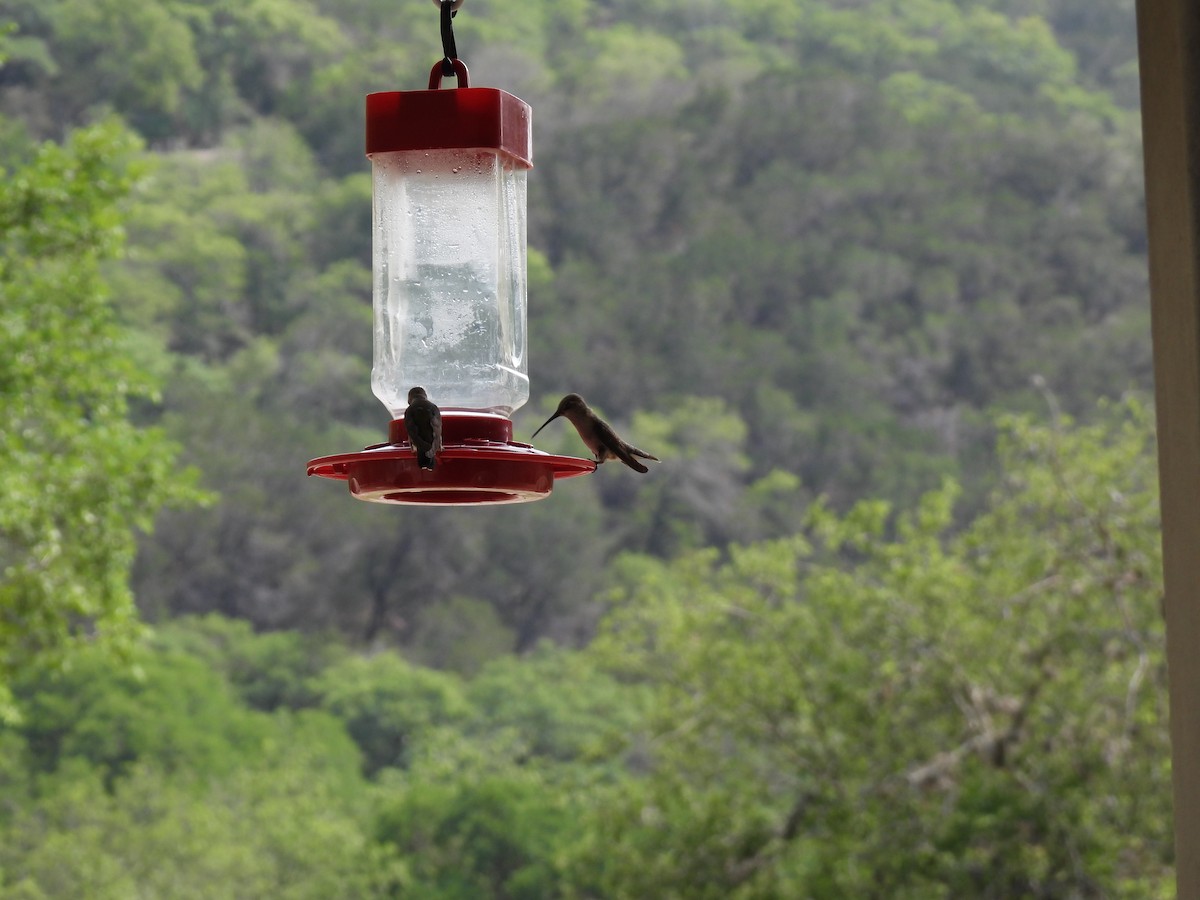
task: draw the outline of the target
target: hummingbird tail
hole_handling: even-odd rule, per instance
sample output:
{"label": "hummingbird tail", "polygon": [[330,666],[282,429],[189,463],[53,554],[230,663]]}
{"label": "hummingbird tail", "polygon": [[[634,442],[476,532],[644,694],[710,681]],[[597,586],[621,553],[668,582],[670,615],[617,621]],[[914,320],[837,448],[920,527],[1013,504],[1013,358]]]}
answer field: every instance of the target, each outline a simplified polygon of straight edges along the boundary
{"label": "hummingbird tail", "polygon": [[658,462],[660,462],[659,458],[637,448],[630,446],[628,449],[631,455],[645,459],[652,460]]}
{"label": "hummingbird tail", "polygon": [[614,447],[608,448],[602,447],[601,451],[598,455],[598,465],[603,461],[606,456],[611,456],[619,459],[628,467],[640,473],[644,474],[648,472],[648,468],[634,458],[633,452],[633,448],[622,443],[617,443]]}

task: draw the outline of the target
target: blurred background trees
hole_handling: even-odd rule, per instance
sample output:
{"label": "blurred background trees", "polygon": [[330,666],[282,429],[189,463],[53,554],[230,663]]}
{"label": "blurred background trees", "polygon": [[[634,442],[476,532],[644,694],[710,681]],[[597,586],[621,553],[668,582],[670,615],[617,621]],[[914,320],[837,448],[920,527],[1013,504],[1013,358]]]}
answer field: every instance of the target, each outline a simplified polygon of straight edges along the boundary
{"label": "blurred background trees", "polygon": [[[1067,412],[1088,418],[1097,399],[1150,385],[1132,10],[1123,1],[856,3],[808,0],[773,4],[475,2],[455,23],[476,83],[501,85],[534,104],[538,149],[530,187],[532,412],[576,389],[625,428],[632,422],[675,455],[673,475],[642,484],[605,476],[558,493],[553,510],[508,510],[501,547],[490,515],[356,510],[329,485],[295,480],[307,458],[378,441],[387,416],[369,393],[369,182],[361,145],[363,92],[420,87],[439,46],[433,9],[371,0],[94,3],[10,0],[1,11],[13,24],[0,92],[10,130],[55,139],[102,114],[118,114],[154,151],[123,210],[128,252],[105,268],[120,321],[138,336],[136,363],[163,383],[161,403],[138,410],[180,444],[219,503],[168,514],[141,548],[133,584],[148,616],[218,609],[268,627],[338,627],[343,633],[411,645],[419,617],[414,598],[459,596],[490,605],[523,649],[542,637],[581,639],[595,626],[590,599],[614,555],[633,549],[657,553],[787,534],[817,495],[841,509],[866,496],[908,503],[949,475],[960,475],[973,508],[993,476],[991,409],[1043,410],[1038,374]],[[402,598],[394,584],[396,568],[423,575]]]}
{"label": "blurred background trees", "polygon": [[85,647],[65,674],[30,666],[13,686],[25,719],[0,731],[0,872],[12,897],[212,896],[627,897],[932,896],[1169,896],[1173,882],[1156,494],[1150,416],[1135,404],[1108,408],[1098,423],[1040,425],[1020,416],[1001,422],[1003,476],[976,517],[954,528],[958,486],[950,480],[895,516],[881,501],[862,501],[842,515],[818,504],[791,537],[662,558],[640,553],[622,556],[603,601],[608,611],[600,636],[584,651],[543,644],[527,655],[482,654],[462,673],[417,666],[389,649],[364,656],[334,637],[291,630],[255,634],[247,622],[211,615],[163,623],[126,663]]}
{"label": "blurred background trees", "polygon": [[[303,478],[306,459],[381,441],[387,415],[370,394],[370,183],[362,153],[362,94],[420,87],[440,51],[435,10],[419,0],[0,0],[0,165],[0,437],[0,704],[10,721],[0,732],[0,883],[12,897],[243,896],[1156,896],[1171,883],[1152,426],[1136,399],[1151,383],[1133,13],[1130,0],[781,0],[777,2],[471,1],[455,25],[474,83],[506,88],[534,105],[537,152],[530,183],[531,404],[515,418],[520,439],[574,389],[664,463],[644,479],[606,468],[534,505],[488,510],[401,510],[353,502],[337,486]],[[538,436],[547,451],[583,452],[565,427]]]}

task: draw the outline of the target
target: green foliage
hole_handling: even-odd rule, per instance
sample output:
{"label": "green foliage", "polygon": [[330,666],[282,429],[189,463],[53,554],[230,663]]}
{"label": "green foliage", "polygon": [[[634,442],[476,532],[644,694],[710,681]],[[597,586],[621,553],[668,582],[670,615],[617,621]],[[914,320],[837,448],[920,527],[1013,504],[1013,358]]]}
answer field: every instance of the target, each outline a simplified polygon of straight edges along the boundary
{"label": "green foliage", "polygon": [[84,760],[90,769],[101,771],[108,785],[141,759],[150,758],[159,766],[201,775],[227,773],[240,753],[259,745],[266,737],[257,718],[244,713],[221,678],[196,660],[135,652],[130,669],[115,669],[104,655],[82,649],[74,654],[70,671],[62,675],[44,674],[38,678],[19,681],[15,690],[31,720],[21,730],[39,766],[50,772],[71,760]]}
{"label": "green foliage", "polygon": [[[468,687],[449,675],[414,668],[393,654],[339,659],[345,648],[327,647],[304,667],[290,652],[304,642],[297,634],[252,635],[243,624],[212,617],[176,621],[136,650],[133,670],[96,651],[78,654],[70,678],[42,670],[28,674],[20,694],[24,725],[0,731],[0,891],[6,896],[194,897],[463,896],[555,897],[565,888],[558,857],[575,835],[587,783],[618,776],[623,742],[611,740],[640,716],[628,693],[579,655],[545,648],[526,667],[511,659],[493,663]],[[379,769],[374,785],[363,779],[362,761],[389,739],[403,744],[403,768]],[[258,689],[269,675],[280,695],[307,704],[304,684],[334,713],[279,705],[267,714]]]}
{"label": "green foliage", "polygon": [[643,779],[617,785],[594,819],[598,840],[581,855],[597,892],[607,896],[924,896],[1157,895],[1169,885],[1170,837],[1156,499],[1150,422],[1137,405],[1107,412],[1114,424],[1076,428],[1012,419],[1004,424],[1006,477],[985,511],[958,535],[950,531],[956,488],[951,481],[893,520],[880,504],[862,504],[843,517],[816,506],[805,536],[733,549],[727,563],[701,552],[669,563],[630,559],[596,653],[615,672],[654,687],[650,773]]}
{"label": "green foliage", "polygon": [[1148,413],[1130,401],[1101,409],[1093,425],[1010,416],[1000,422],[1003,475],[985,507],[963,528],[953,527],[959,490],[952,480],[898,514],[884,501],[863,501],[844,514],[814,504],[801,533],[782,539],[690,552],[668,563],[644,554],[621,559],[601,637],[584,652],[543,646],[533,655],[490,660],[471,680],[416,667],[389,651],[362,657],[296,634],[255,635],[244,625],[212,617],[174,622],[136,652],[133,670],[97,650],[78,654],[68,676],[33,671],[21,682],[22,727],[0,730],[0,884],[14,896],[128,895],[317,896],[527,897],[1030,896],[1167,896],[1171,882],[1169,785],[1153,440]]}
{"label": "green foliage", "polygon": [[129,320],[156,326],[175,350],[207,359],[226,359],[258,335],[278,335],[297,314],[287,288],[297,273],[310,271],[303,265],[313,214],[313,200],[306,195],[316,175],[310,150],[286,124],[265,120],[229,134],[225,144],[211,152],[161,155],[150,176],[140,184],[129,220],[131,247],[128,264],[116,270],[122,311]]}
{"label": "green foliage", "polygon": [[425,729],[415,741],[406,770],[382,773],[372,818],[372,832],[389,854],[392,890],[403,896],[454,898],[492,897],[541,898],[573,896],[573,885],[562,865],[574,845],[586,837],[579,826],[600,785],[624,778],[622,761],[629,751],[627,738],[642,718],[641,690],[625,688],[601,672],[585,656],[544,646],[528,657],[493,660],[465,688],[471,714],[452,727]]}
{"label": "green foliage", "polygon": [[[138,403],[137,415],[163,425],[222,498],[216,508],[168,514],[143,546],[135,577],[142,609],[152,616],[219,610],[270,628],[297,626],[419,648],[446,597],[491,605],[495,622],[471,613],[481,646],[531,648],[543,637],[579,642],[591,635],[606,568],[619,552],[647,551],[666,558],[687,548],[788,535],[816,495],[843,511],[863,496],[909,503],[950,475],[967,485],[966,509],[979,508],[992,460],[989,408],[1040,409],[1039,373],[1070,413],[1087,416],[1095,398],[1150,384],[1138,122],[1127,95],[1133,16],[1120,0],[962,3],[943,0],[598,3],[532,0],[519,10],[481,0],[455,23],[475,84],[500,84],[536,107],[537,163],[530,180],[530,362],[537,410],[577,389],[670,465],[634,482],[609,471],[561,485],[549,504],[462,516],[442,509],[416,519],[350,508],[335,484],[295,485],[307,458],[380,441],[385,415],[369,393],[370,181],[362,154],[362,93],[419,87],[440,50],[435,9],[369,0],[143,0],[131,5],[22,0],[6,7],[13,22],[0,102],[31,133],[51,135],[111,107],[158,151],[128,205],[129,254],[105,269],[121,319],[139,332],[127,345],[130,360],[166,385],[160,404]],[[440,649],[435,656],[466,672],[474,664]],[[568,431],[558,447],[581,452]]]}
{"label": "green foliage", "polygon": [[439,669],[448,669],[467,675],[473,675],[490,659],[506,656],[514,650],[515,634],[503,625],[493,606],[483,601],[453,596],[443,603],[423,609],[414,630],[408,655],[416,662]]}
{"label": "green foliage", "polygon": [[359,897],[371,895],[374,854],[360,824],[367,812],[358,750],[338,720],[322,712],[280,710],[270,715],[247,706],[228,679],[231,672],[245,679],[244,659],[277,656],[279,639],[251,637],[239,625],[213,619],[171,626],[167,648],[158,639],[135,649],[132,669],[95,650],[77,652],[65,676],[44,668],[28,673],[17,687],[23,725],[0,732],[0,776],[7,801],[0,815],[0,881],[5,896],[54,897],[126,897],[138,892],[163,897],[328,897],[344,889]]}
{"label": "green foliage", "polygon": [[[537,165],[530,182],[530,372],[539,395],[515,424],[527,436],[566,390],[580,390],[633,442],[664,459],[645,479],[614,467],[561,484],[548,502],[491,510],[395,510],[351,502],[334,484],[300,481],[306,459],[380,441],[386,417],[370,394],[370,183],[360,141],[363,92],[420,87],[440,50],[432,5],[374,0],[11,0],[0,45],[0,224],[0,686],[0,806],[0,894],[17,897],[877,897],[1166,896],[1170,857],[1156,521],[1148,419],[1138,407],[1094,403],[1150,383],[1133,7],[1127,0],[613,0],[472,1],[455,24],[474,82],[512,89],[535,106]],[[198,496],[174,460],[196,466],[218,504],[159,512]],[[584,453],[566,425],[538,436],[547,451]],[[112,111],[155,150],[109,122],[38,147]],[[130,601],[130,566],[140,608],[158,627],[144,641]]]}
{"label": "green foliage", "polygon": [[364,772],[370,777],[386,767],[403,767],[409,763],[415,735],[439,725],[452,724],[466,717],[469,708],[454,677],[413,666],[394,654],[385,653],[367,657],[353,657],[331,667],[321,674],[316,686],[323,707],[342,722],[362,751]]}
{"label": "green foliage", "polygon": [[372,896],[373,856],[345,790],[345,780],[328,771],[329,761],[316,757],[321,726],[280,731],[280,749],[255,762],[248,759],[235,773],[206,783],[146,766],[137,767],[111,791],[105,790],[93,773],[73,768],[42,782],[38,804],[14,816],[0,856],[6,896],[123,898],[142,893],[164,898],[241,897],[318,898],[343,895]]}
{"label": "green foliage", "polygon": [[[59,0],[46,5],[45,13],[54,38],[59,63],[54,79],[56,96],[66,105],[66,121],[79,121],[92,104],[102,104],[121,111],[134,111],[131,122],[148,140],[168,138],[182,104],[184,92],[201,86],[202,72],[190,28],[168,5],[156,2],[131,3],[126,0],[101,0],[94,2]],[[88,67],[74,64],[82,58],[93,61]]]}
{"label": "green foliage", "polygon": [[10,172],[0,187],[0,294],[0,417],[5,423],[0,452],[0,711],[10,716],[8,685],[14,674],[33,663],[61,661],[69,648],[98,637],[115,646],[127,646],[139,629],[127,581],[136,546],[134,530],[149,531],[161,507],[198,499],[189,475],[180,476],[175,463],[177,448],[160,429],[141,428],[129,421],[133,403],[157,399],[157,384],[127,360],[124,347],[132,336],[116,323],[98,267],[121,248],[121,228],[116,206],[136,174],[137,141],[114,124],[78,131],[66,145],[42,144],[27,163]]}
{"label": "green foliage", "polygon": [[313,680],[331,664],[342,659],[346,651],[339,641],[327,635],[307,635],[295,632],[277,632],[255,635],[247,622],[210,615],[200,618],[182,619],[158,629],[154,636],[154,645],[169,650],[178,650],[198,659],[205,665],[221,673],[243,703],[253,709],[268,712],[283,708],[295,710],[316,706],[320,700]]}
{"label": "green foliage", "polygon": [[448,784],[424,778],[406,790],[376,815],[375,836],[407,862],[395,886],[400,894],[448,900],[469,900],[480,897],[541,898],[561,896],[558,877],[554,870],[554,851],[563,845],[574,823],[570,799],[526,768],[470,780],[461,778]]}
{"label": "green foliage", "polygon": [[497,731],[515,737],[522,757],[542,757],[561,762],[581,760],[602,762],[622,753],[625,736],[635,729],[642,715],[642,692],[624,687],[596,668],[587,657],[543,645],[528,656],[500,658],[490,663],[466,685],[466,695],[476,711],[472,720],[463,727],[466,733],[482,737]]}

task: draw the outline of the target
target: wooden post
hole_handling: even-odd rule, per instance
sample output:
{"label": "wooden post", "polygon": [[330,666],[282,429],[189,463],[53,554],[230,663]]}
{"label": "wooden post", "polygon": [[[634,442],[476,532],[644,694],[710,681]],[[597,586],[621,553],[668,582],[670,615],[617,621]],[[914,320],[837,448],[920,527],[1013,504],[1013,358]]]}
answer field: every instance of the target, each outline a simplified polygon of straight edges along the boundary
{"label": "wooden post", "polygon": [[1137,14],[1144,148],[1162,527],[1167,652],[1169,675],[1177,892],[1185,900],[1200,898],[1200,226],[1200,4],[1193,0],[1137,0]]}

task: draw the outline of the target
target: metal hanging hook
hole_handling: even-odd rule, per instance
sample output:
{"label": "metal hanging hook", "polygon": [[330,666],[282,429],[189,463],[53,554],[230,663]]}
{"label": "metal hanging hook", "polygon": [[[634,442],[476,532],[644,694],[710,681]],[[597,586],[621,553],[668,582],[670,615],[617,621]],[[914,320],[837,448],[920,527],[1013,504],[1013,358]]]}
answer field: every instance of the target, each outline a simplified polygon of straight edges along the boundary
{"label": "metal hanging hook", "polygon": [[458,8],[462,5],[463,0],[433,0],[439,5],[441,13],[441,35],[444,57],[442,64],[442,75],[448,77],[455,75],[455,62],[458,58],[452,24],[452,19],[457,13]]}

